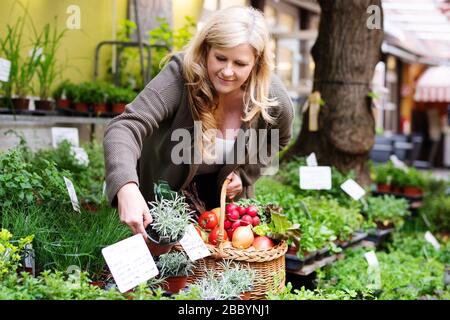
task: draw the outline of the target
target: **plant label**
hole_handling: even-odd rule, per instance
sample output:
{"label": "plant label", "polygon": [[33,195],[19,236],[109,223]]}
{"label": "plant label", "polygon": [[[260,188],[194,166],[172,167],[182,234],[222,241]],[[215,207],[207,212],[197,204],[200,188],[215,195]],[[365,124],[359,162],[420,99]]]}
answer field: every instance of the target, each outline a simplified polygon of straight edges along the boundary
{"label": "plant label", "polygon": [[321,189],[329,190],[332,188],[331,167],[327,166],[323,166],[309,167],[301,166],[299,169],[300,187],[301,189],[310,190],[323,190]]}
{"label": "plant label", "polygon": [[194,225],[190,224],[186,229],[185,235],[180,241],[181,245],[186,252],[191,261],[195,261],[210,255],[211,254],[200,236],[194,226]]}
{"label": "plant label", "polygon": [[370,266],[374,267],[379,268],[379,262],[377,258],[376,253],[373,251],[368,251],[370,252],[366,252],[364,255],[369,265]]}
{"label": "plant label", "polygon": [[367,268],[368,276],[368,282],[367,287],[376,290],[381,289],[381,273],[378,260],[376,255],[374,251],[369,251],[364,254],[365,257],[368,263],[368,270]]}
{"label": "plant label", "polygon": [[74,156],[79,163],[80,164],[87,167],[89,164],[89,158],[86,152],[83,148],[79,147],[73,147],[72,145],[71,150],[74,155]]}
{"label": "plant label", "polygon": [[307,166],[312,167],[318,166],[318,164],[315,153],[314,152],[312,153],[306,158]]}
{"label": "plant label", "polygon": [[9,82],[9,79],[11,67],[11,62],[8,60],[1,58],[0,59],[0,81],[7,82]]}
{"label": "plant label", "polygon": [[133,236],[102,249],[102,253],[114,279],[120,292],[123,293],[148,280],[156,276],[159,272],[141,233]]}
{"label": "plant label", "polygon": [[352,179],[349,179],[346,181],[340,186],[342,190],[343,190],[351,197],[355,200],[357,201],[358,200],[364,196],[366,192],[365,191],[359,184]]}
{"label": "plant label", "polygon": [[104,181],[103,184],[102,192],[102,196],[105,196],[106,194],[106,181]]}
{"label": "plant label", "polygon": [[78,212],[80,212],[80,207],[79,203],[74,186],[71,180],[65,177],[63,177],[72,203],[73,209]]}
{"label": "plant label", "polygon": [[424,236],[426,241],[433,245],[433,246],[436,250],[440,250],[440,245],[436,238],[434,236],[431,232],[427,231]]}
{"label": "plant label", "polygon": [[409,169],[408,168],[406,164],[400,160],[398,158],[396,155],[391,155],[390,158],[391,162],[393,163],[394,167],[405,170],[405,171]]}
{"label": "plant label", "polygon": [[78,129],[76,128],[54,127],[51,128],[52,138],[52,144],[53,148],[57,148],[59,143],[60,143],[64,140],[67,140],[71,145],[75,147],[79,147],[79,140]]}

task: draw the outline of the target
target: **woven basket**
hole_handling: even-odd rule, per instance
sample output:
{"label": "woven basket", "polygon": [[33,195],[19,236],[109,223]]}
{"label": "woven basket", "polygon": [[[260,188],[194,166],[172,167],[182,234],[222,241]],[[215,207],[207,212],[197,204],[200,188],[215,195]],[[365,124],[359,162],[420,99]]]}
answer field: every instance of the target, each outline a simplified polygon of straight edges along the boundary
{"label": "woven basket", "polygon": [[219,229],[218,236],[218,247],[208,244],[207,246],[212,255],[195,261],[194,273],[188,278],[188,282],[191,283],[196,281],[204,276],[206,270],[211,270],[215,272],[219,272],[223,270],[220,263],[224,260],[231,260],[244,268],[251,268],[255,273],[255,278],[250,295],[250,300],[264,299],[268,292],[278,293],[285,288],[285,260],[284,256],[287,250],[287,245],[284,240],[272,248],[264,250],[259,250],[237,249],[233,247],[224,247],[223,237],[224,237],[225,204],[226,188],[230,181],[226,179],[221,189]]}

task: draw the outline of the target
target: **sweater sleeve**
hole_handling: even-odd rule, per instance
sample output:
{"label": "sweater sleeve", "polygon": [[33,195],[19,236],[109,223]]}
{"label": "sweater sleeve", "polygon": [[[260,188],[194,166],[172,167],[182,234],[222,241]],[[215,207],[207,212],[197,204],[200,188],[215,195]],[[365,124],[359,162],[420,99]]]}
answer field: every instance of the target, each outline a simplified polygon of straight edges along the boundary
{"label": "sweater sleeve", "polygon": [[182,75],[181,59],[175,55],[171,60],[155,78],[151,80],[132,102],[127,105],[124,112],[110,121],[106,128],[103,141],[105,162],[106,193],[110,203],[115,206],[115,198],[120,188],[128,182],[133,182],[139,185],[137,170],[136,171],[137,161],[140,157],[144,140],[156,130],[161,122],[173,116],[180,103],[184,82]]}
{"label": "sweater sleeve", "polygon": [[[276,116],[275,124],[270,127],[269,130],[275,129],[279,130],[279,145],[278,152],[288,145],[292,136],[294,113],[294,107],[287,91],[279,78],[274,75],[271,84],[271,97],[276,97],[278,101],[278,105],[275,109],[275,118]],[[271,147],[269,138],[268,145],[267,143],[269,157],[268,161],[260,161],[256,164],[245,164],[240,166],[237,173],[240,175],[242,182],[244,186],[250,186],[255,184],[257,180],[261,175],[261,171],[271,165],[271,160],[278,154],[270,154],[269,152]]]}

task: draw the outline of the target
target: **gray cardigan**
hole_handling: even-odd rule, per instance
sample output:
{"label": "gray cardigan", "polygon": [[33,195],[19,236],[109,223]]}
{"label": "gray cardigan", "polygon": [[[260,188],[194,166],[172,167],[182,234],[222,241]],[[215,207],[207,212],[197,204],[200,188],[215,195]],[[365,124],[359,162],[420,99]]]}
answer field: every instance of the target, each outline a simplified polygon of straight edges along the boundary
{"label": "gray cardigan", "polygon": [[[194,177],[199,164],[174,164],[171,159],[172,148],[180,142],[171,140],[171,133],[176,129],[183,128],[187,130],[193,135],[194,123],[193,117],[189,107],[185,82],[182,72],[182,56],[178,54],[172,57],[170,61],[156,77],[152,79],[133,101],[127,105],[124,112],[110,121],[105,131],[104,140],[104,146],[106,185],[106,191],[108,199],[113,206],[117,205],[117,193],[122,186],[129,182],[135,182],[139,187],[146,201],[154,201],[153,188],[153,183],[161,179],[167,181],[173,190],[180,190],[188,186]],[[271,79],[270,92],[270,97],[276,97],[279,103],[277,107],[272,108],[271,114],[276,117],[276,123],[272,125],[267,124],[260,115],[250,122],[243,125],[244,132],[250,128],[259,129],[279,129],[279,150],[287,145],[291,137],[294,108],[286,90],[278,77],[273,75]],[[217,182],[220,187],[228,174],[234,171],[240,175],[243,185],[243,191],[238,197],[254,197],[254,184],[261,174],[260,169],[268,163],[258,163],[256,164],[226,164],[220,169]],[[247,144],[254,142],[251,134],[246,140]]]}

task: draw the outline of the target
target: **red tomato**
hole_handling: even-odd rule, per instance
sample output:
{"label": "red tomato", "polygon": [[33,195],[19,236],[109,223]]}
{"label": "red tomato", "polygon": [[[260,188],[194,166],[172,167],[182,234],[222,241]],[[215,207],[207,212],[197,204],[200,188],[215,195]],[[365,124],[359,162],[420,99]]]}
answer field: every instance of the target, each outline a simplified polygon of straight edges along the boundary
{"label": "red tomato", "polygon": [[208,229],[208,230],[212,229],[217,226],[218,222],[218,219],[216,214],[212,211],[205,211],[199,216],[198,221],[199,225],[204,229]]}
{"label": "red tomato", "polygon": [[257,208],[255,206],[251,205],[246,208],[246,212],[249,216],[253,217],[257,216],[258,212],[257,213]]}
{"label": "red tomato", "polygon": [[[217,225],[211,232],[208,239],[209,243],[213,245],[217,245],[217,240],[219,231],[219,227]],[[223,238],[225,238],[222,240],[228,240],[228,237],[227,232],[224,232]]]}

